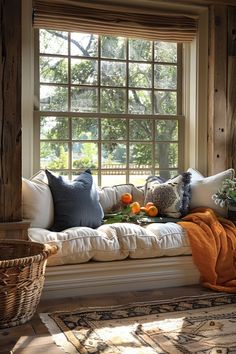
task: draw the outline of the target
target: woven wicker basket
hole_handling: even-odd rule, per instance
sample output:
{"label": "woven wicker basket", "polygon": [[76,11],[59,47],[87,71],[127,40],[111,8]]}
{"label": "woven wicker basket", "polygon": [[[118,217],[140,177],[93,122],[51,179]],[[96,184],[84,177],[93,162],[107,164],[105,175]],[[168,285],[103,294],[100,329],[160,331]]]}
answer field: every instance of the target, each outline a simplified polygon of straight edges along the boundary
{"label": "woven wicker basket", "polygon": [[47,258],[52,254],[56,253],[57,250],[55,246],[51,246],[29,241],[13,240],[0,240],[0,328],[6,328],[22,324],[29,320],[34,314],[39,303],[44,282],[44,276]]}

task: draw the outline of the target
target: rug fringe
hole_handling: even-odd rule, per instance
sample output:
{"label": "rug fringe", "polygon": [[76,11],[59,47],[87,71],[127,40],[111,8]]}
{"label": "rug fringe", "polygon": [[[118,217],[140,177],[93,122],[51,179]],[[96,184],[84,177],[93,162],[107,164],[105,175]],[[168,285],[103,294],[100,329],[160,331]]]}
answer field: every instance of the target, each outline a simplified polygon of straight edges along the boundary
{"label": "rug fringe", "polygon": [[40,318],[47,328],[50,334],[51,334],[56,345],[68,354],[78,354],[78,352],[74,346],[70,343],[64,334],[54,321],[50,318],[49,313],[41,313],[39,314]]}

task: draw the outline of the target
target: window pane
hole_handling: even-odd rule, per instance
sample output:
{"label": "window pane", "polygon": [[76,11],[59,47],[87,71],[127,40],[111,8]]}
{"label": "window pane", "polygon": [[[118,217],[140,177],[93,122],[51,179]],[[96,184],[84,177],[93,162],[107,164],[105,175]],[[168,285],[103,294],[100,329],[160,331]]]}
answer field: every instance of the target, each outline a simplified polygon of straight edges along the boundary
{"label": "window pane", "polygon": [[150,61],[152,57],[152,42],[150,41],[138,39],[130,39],[129,42],[129,58],[130,60],[141,61]]}
{"label": "window pane", "polygon": [[51,83],[67,83],[68,81],[68,59],[64,59],[56,57],[48,57],[42,56],[44,57],[40,57],[40,82]]}
{"label": "window pane", "polygon": [[126,166],[126,145],[121,143],[109,142],[111,143],[103,143],[102,146],[102,168],[107,168],[105,169],[114,168],[125,168]]}
{"label": "window pane", "polygon": [[72,84],[79,84],[96,85],[97,83],[97,76],[98,64],[97,60],[87,59],[71,59],[71,80]]}
{"label": "window pane", "polygon": [[176,143],[157,143],[156,148],[156,159],[159,163],[159,168],[162,169],[173,168],[177,168],[178,164],[178,144]]}
{"label": "window pane", "polygon": [[119,184],[123,184],[126,183],[126,175],[124,171],[123,173],[120,171],[114,171],[113,174],[110,170],[109,172],[103,172],[102,176],[101,181],[102,186],[111,186]]}
{"label": "window pane", "polygon": [[147,119],[130,119],[129,130],[130,141],[131,140],[148,140],[152,139],[152,127],[153,125],[151,120]]}
{"label": "window pane", "polygon": [[40,121],[40,139],[52,139],[50,140],[57,139],[68,139],[69,135],[69,133],[68,118],[64,117],[47,117],[41,116]]}
{"label": "window pane", "polygon": [[138,143],[134,144],[130,144],[130,167],[133,168],[150,168],[152,165],[152,144],[142,143]]}
{"label": "window pane", "polygon": [[67,55],[68,53],[68,32],[57,31],[51,30],[41,29],[39,30],[40,38],[40,53],[56,54]]}
{"label": "window pane", "polygon": [[76,118],[72,118],[72,139],[77,140],[97,140],[98,138],[98,119],[94,118],[80,118],[74,117]]}
{"label": "window pane", "polygon": [[108,86],[125,86],[126,82],[126,64],[121,62],[113,61],[101,61],[101,85]]}
{"label": "window pane", "polygon": [[125,59],[126,57],[126,42],[125,38],[121,37],[109,36],[101,36],[101,57],[105,58],[120,59]]}
{"label": "window pane", "polygon": [[158,120],[156,123],[156,139],[159,141],[177,141],[178,139],[178,121],[176,120]]}
{"label": "window pane", "polygon": [[126,120],[124,119],[107,119],[103,118],[101,122],[101,139],[104,140],[123,140],[127,138],[127,129]]}
{"label": "window pane", "polygon": [[160,62],[165,62],[176,63],[177,61],[177,43],[163,42],[154,42],[154,60]]}
{"label": "window pane", "polygon": [[73,169],[84,168],[82,169],[89,168],[97,168],[98,166],[98,148],[97,143],[85,142],[80,143],[74,142],[76,143],[72,143],[72,163]]}
{"label": "window pane", "polygon": [[152,68],[151,64],[131,63],[129,65],[129,85],[130,87],[145,88],[150,88],[152,84]]}
{"label": "window pane", "polygon": [[114,89],[101,89],[101,112],[105,113],[125,113],[125,104],[126,100],[125,91],[124,89],[118,89],[112,88]]}
{"label": "window pane", "polygon": [[40,85],[40,110],[43,111],[67,111],[68,109],[68,88],[66,87],[58,86],[54,86]]}
{"label": "window pane", "polygon": [[71,91],[71,111],[86,112],[97,112],[97,89],[95,88],[72,88]]}
{"label": "window pane", "polygon": [[136,186],[144,186],[147,178],[151,175],[153,174],[151,170],[147,171],[133,171],[131,170],[129,174],[129,182],[135,185]]}
{"label": "window pane", "polygon": [[154,86],[155,88],[164,89],[176,89],[177,87],[177,67],[172,65],[155,65],[154,70]]}
{"label": "window pane", "polygon": [[152,112],[152,105],[151,92],[146,90],[129,90],[129,113],[132,114],[151,114]]}
{"label": "window pane", "polygon": [[176,98],[177,100],[177,96],[176,92],[162,91],[157,91],[155,92],[154,101],[154,113],[157,114],[165,114],[176,115],[177,109],[177,103]]}
{"label": "window pane", "polygon": [[166,180],[167,180],[174,177],[178,175],[178,170],[176,169],[174,170],[157,170],[155,173],[156,176],[159,176],[165,179]]}
{"label": "window pane", "polygon": [[[92,173],[94,183],[98,186],[98,175],[97,171],[93,170],[91,171]],[[77,177],[78,177],[79,174],[85,170],[83,168],[77,171],[73,170],[72,175],[72,180],[73,180]]]}
{"label": "window pane", "polygon": [[68,145],[67,143],[41,142],[40,145],[40,168],[47,168],[51,170],[63,169],[67,169],[68,167]]}
{"label": "window pane", "polygon": [[98,36],[93,34],[77,33],[71,33],[71,55],[75,56],[92,57],[97,57],[98,55]]}

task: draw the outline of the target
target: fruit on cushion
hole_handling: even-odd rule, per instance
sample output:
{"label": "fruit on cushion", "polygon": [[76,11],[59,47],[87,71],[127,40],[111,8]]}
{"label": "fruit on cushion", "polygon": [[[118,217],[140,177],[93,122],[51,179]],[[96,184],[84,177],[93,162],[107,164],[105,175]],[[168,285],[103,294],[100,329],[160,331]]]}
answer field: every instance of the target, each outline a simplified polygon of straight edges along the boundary
{"label": "fruit on cushion", "polygon": [[125,193],[123,194],[122,194],[121,198],[121,202],[126,205],[130,204],[132,201],[132,195],[129,193]]}
{"label": "fruit on cushion", "polygon": [[140,211],[147,213],[147,208],[146,207],[142,207],[141,206]]}
{"label": "fruit on cushion", "polygon": [[134,203],[130,204],[131,210],[133,214],[138,214],[139,213],[141,208],[140,209],[140,205],[139,202],[132,202]]}
{"label": "fruit on cushion", "polygon": [[147,204],[146,202],[145,208],[148,209],[152,206],[154,206],[154,203],[152,202],[148,202]]}
{"label": "fruit on cushion", "polygon": [[157,207],[153,205],[154,206],[150,206],[147,210],[147,213],[148,215],[153,217],[156,216],[157,216],[158,212],[158,208]]}

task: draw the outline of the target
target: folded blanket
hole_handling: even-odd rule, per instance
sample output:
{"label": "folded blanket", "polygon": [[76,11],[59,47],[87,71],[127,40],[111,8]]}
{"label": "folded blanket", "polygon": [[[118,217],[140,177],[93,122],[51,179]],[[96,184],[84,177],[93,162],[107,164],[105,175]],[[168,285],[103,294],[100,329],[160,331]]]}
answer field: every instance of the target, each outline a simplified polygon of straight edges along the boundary
{"label": "folded blanket", "polygon": [[228,220],[215,215],[212,209],[204,208],[198,208],[186,216],[178,223],[187,231],[190,244],[192,251],[193,260],[200,272],[202,285],[217,291],[222,291],[232,293],[236,293],[236,227],[232,222]]}

